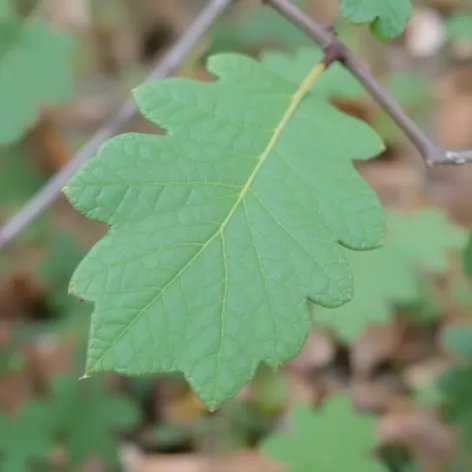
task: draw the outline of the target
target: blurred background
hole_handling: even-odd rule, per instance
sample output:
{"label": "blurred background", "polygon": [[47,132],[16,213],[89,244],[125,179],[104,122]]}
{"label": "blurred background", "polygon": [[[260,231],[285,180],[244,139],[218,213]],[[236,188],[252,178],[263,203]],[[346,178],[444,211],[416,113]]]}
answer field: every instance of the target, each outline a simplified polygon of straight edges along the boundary
{"label": "blurred background", "polygon": [[[178,374],[135,379],[106,374],[78,382],[84,368],[86,344],[92,306],[68,295],[68,283],[75,266],[107,229],[85,219],[72,209],[63,196],[0,253],[0,471],[52,471],[201,472],[205,471],[250,472],[285,470],[258,451],[259,441],[287,426],[291,409],[298,401],[317,406],[337,392],[346,392],[359,414],[374,415],[376,443],[373,453],[388,471],[470,471],[472,443],[472,289],[463,262],[472,221],[472,166],[428,169],[402,133],[361,89],[346,90],[342,82],[329,100],[340,109],[368,122],[384,139],[387,149],[379,158],[358,165],[360,173],[376,191],[387,211],[388,242],[393,252],[379,252],[367,265],[353,263],[356,285],[355,300],[342,311],[313,309],[313,329],[301,354],[277,372],[261,367],[252,383],[219,410],[209,414]],[[9,130],[12,121],[11,96],[19,100],[29,94],[45,65],[42,52],[30,51],[36,69],[19,76],[15,91],[0,94],[0,216],[3,224],[58,171],[102,124],[107,122],[168,49],[185,32],[207,0],[0,0],[0,67],[0,89],[8,64],[9,23],[14,15],[23,25],[33,20],[43,23],[55,35],[51,41],[67,59],[47,65],[51,87],[35,118],[28,117],[21,133]],[[346,42],[408,113],[438,144],[453,149],[472,149],[472,2],[468,0],[414,0],[414,16],[404,35],[386,45],[371,38],[368,28],[352,26],[340,19],[336,0],[308,0],[295,2],[317,21],[335,25],[340,38]],[[202,80],[213,80],[205,70],[205,60],[210,54],[233,51],[259,57],[263,52],[278,50],[290,56],[315,45],[283,18],[258,1],[240,0],[225,13],[181,65],[176,75]],[[154,133],[158,130],[137,115],[121,130]]]}

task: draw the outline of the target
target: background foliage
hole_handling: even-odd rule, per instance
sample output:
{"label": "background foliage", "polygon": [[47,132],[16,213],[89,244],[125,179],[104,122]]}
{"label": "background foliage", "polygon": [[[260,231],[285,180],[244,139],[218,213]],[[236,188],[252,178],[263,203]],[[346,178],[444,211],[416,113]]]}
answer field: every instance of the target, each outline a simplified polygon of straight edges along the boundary
{"label": "background foliage", "polygon": [[[337,63],[317,82],[303,108],[313,121],[293,124],[293,156],[309,152],[328,161],[327,168],[302,169],[302,177],[314,174],[318,192],[339,195],[353,202],[348,182],[329,183],[327,176],[338,172],[342,164],[338,146],[350,149],[341,156],[347,160],[371,157],[379,151],[378,133],[387,147],[376,159],[355,162],[348,181],[361,177],[374,189],[386,213],[386,247],[359,253],[339,246],[353,270],[353,300],[339,308],[310,307],[311,328],[301,353],[285,366],[275,369],[259,366],[250,385],[210,414],[179,373],[171,372],[141,378],[106,374],[82,379],[92,306],[76,297],[95,290],[81,282],[74,287],[75,296],[68,295],[71,275],[88,250],[103,251],[103,243],[95,246],[107,228],[80,217],[63,198],[0,254],[0,469],[8,472],[75,470],[165,470],[176,463],[181,470],[207,470],[209,457],[215,470],[273,470],[275,461],[285,463],[288,470],[306,471],[312,468],[407,471],[469,471],[472,418],[471,383],[472,334],[470,330],[472,246],[467,240],[472,222],[469,168],[428,171],[419,165],[404,136],[371,101],[354,78]],[[86,2],[75,10],[56,2],[0,2],[0,218],[3,222],[70,159],[79,145],[110,116],[179,35],[187,29],[201,2],[177,1],[151,7],[135,1]],[[417,123],[451,147],[471,148],[472,104],[470,90],[470,12],[463,3],[453,1],[412,3],[395,1],[391,11],[374,1],[341,0],[341,16],[315,0],[297,3],[313,17],[333,20],[339,33]],[[259,61],[260,82],[241,78],[242,64],[220,66],[237,84],[223,91],[227,113],[239,119],[247,112],[262,126],[276,119],[277,99],[258,100],[263,81],[270,77],[279,92],[297,87],[322,54],[320,49],[274,11],[255,5],[239,5],[216,25],[177,74],[203,81],[212,80],[204,64],[213,53],[244,53]],[[161,177],[156,160],[159,129],[136,118],[126,131],[144,132],[134,144],[128,135],[101,151],[111,162],[106,168],[90,162],[98,180],[113,179],[121,168],[124,186],[101,196],[108,221],[149,211],[150,198],[139,185],[143,177]],[[160,107],[161,116],[150,117],[158,125],[187,126],[190,130],[178,144],[183,150],[197,146],[202,157],[210,157],[219,144],[225,154],[232,151],[228,134],[239,134],[239,146],[246,145],[241,130],[228,125],[225,133],[213,133],[208,144],[201,141],[214,122],[195,111],[212,103],[215,84],[188,85],[176,81],[139,88],[138,97],[145,114],[153,94],[176,88],[187,93],[187,105]],[[106,253],[115,262],[127,252],[135,254],[165,236],[148,227],[142,242],[114,233],[119,242]],[[294,204],[308,198],[299,217],[307,225],[315,220],[304,180],[280,168]],[[434,20],[441,24],[443,46],[430,57],[417,57],[421,20],[432,14],[426,40],[432,42]],[[260,247],[273,249],[274,259],[287,262],[290,243],[268,228]],[[132,146],[149,142],[149,169],[138,169]],[[296,332],[301,346],[305,328],[297,323],[293,309],[282,331],[287,336]],[[209,330],[196,330],[187,340],[178,325],[179,349],[184,350],[201,334],[202,346]],[[141,192],[143,207],[131,200],[128,207],[117,206],[121,192]],[[137,349],[123,370],[158,362],[141,356]],[[236,167],[219,175],[241,186],[246,176]],[[245,299],[259,279],[248,270],[242,274]],[[283,193],[267,173],[265,187],[271,199]],[[276,358],[260,343],[254,342],[253,358]],[[192,320],[197,314],[197,301],[185,307],[181,298],[175,302]],[[81,207],[88,196],[80,193],[76,179],[68,187]],[[163,261],[141,254],[141,262],[152,272]],[[103,268],[99,259],[94,266],[83,264],[78,273],[89,270],[96,278]],[[195,281],[213,275],[203,264],[195,275]],[[117,272],[107,272],[110,285],[122,283]],[[130,275],[130,283],[143,281],[143,270]],[[242,357],[232,356],[227,364],[239,369]],[[294,349],[284,349],[275,363],[292,355]],[[339,214],[326,204],[325,220]],[[247,374],[238,377],[238,392],[248,378]],[[261,328],[269,325],[269,316],[261,317]],[[181,167],[188,174],[191,164],[186,160]],[[161,333],[156,346],[167,340]],[[248,255],[242,248],[239,263]]]}

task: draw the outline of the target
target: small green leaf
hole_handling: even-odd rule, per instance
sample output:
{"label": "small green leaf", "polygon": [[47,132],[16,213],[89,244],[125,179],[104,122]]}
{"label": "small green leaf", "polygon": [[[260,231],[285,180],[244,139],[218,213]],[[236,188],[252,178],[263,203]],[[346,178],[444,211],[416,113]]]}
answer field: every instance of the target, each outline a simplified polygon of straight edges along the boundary
{"label": "small green leaf", "polygon": [[260,448],[270,459],[286,464],[291,472],[323,471],[330,472],[343,472],[351,470],[366,472],[377,472],[386,471],[385,467],[369,455],[376,443],[374,430],[375,420],[367,416],[360,415],[354,411],[349,399],[342,394],[329,399],[319,410],[313,410],[310,406],[301,404],[295,406],[290,416],[291,428],[290,433],[275,433],[264,440],[261,444]]}
{"label": "small green leaf", "polygon": [[30,465],[39,462],[45,462],[53,451],[55,446],[54,439],[54,418],[52,409],[49,404],[36,401],[31,401],[20,410],[14,417],[9,417],[0,411],[0,463],[2,472],[30,472]]}
{"label": "small green leaf", "polygon": [[[267,68],[295,83],[301,83],[315,64],[322,60],[323,56],[322,50],[315,46],[300,48],[295,55],[284,54],[275,52],[265,53],[262,57],[262,64]],[[357,80],[345,67],[338,63],[334,63],[317,82],[312,92],[329,98],[336,97],[350,99],[354,99],[358,98],[363,94],[364,90],[362,86]]]}
{"label": "small green leaf", "polygon": [[412,9],[411,0],[340,0],[340,5],[343,15],[353,22],[358,24],[365,23],[369,23],[373,35],[377,38],[383,41],[392,39],[402,34],[413,13]]}
{"label": "small green leaf", "polygon": [[472,44],[472,15],[465,13],[453,13],[445,22],[447,34],[448,41],[464,41]]}
{"label": "small green leaf", "polygon": [[108,390],[100,379],[89,379],[79,380],[71,374],[55,380],[52,386],[55,410],[56,428],[60,431],[67,449],[70,464],[76,466],[82,464],[88,459],[99,456],[108,466],[116,466],[118,454],[117,434],[133,427],[138,423],[140,414],[138,408],[127,398]]}
{"label": "small green leaf", "polygon": [[18,140],[26,129],[36,121],[38,114],[38,108],[42,105],[54,103],[69,97],[72,92],[71,78],[67,58],[72,49],[73,43],[70,38],[52,30],[47,24],[39,20],[30,19],[23,21],[19,19],[0,19],[0,145],[7,145]]}
{"label": "small green leaf", "polygon": [[209,68],[220,80],[203,83],[177,78],[140,86],[135,94],[140,111],[153,123],[169,132],[166,136],[128,134],[109,140],[66,186],[65,193],[75,208],[88,217],[113,226],[107,235],[90,251],[73,276],[70,289],[81,298],[95,301],[86,373],[116,371],[127,376],[181,370],[204,403],[213,408],[234,395],[251,379],[260,361],[276,367],[300,352],[310,327],[306,303],[307,295],[323,306],[339,306],[351,298],[352,276],[341,246],[364,251],[379,246],[384,230],[382,210],[375,194],[353,168],[352,160],[370,158],[384,148],[382,142],[366,123],[342,113],[304,84],[294,83],[264,67],[260,62],[238,54],[223,54],[210,58]]}

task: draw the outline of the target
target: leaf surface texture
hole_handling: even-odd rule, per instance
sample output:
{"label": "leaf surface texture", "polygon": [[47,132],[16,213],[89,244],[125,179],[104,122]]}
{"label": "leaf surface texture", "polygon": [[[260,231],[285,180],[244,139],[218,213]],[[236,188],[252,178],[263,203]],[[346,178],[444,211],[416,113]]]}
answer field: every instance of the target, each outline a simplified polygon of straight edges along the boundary
{"label": "leaf surface texture", "polygon": [[164,136],[128,134],[109,140],[69,183],[64,191],[73,205],[87,217],[111,225],[110,231],[90,252],[74,273],[70,289],[79,297],[95,302],[86,373],[116,371],[128,376],[181,370],[204,403],[213,408],[237,392],[249,381],[261,360],[275,367],[299,353],[309,329],[307,297],[324,306],[337,307],[351,299],[353,277],[341,245],[361,251],[379,246],[384,232],[382,212],[376,196],[354,169],[351,160],[374,156],[384,148],[380,139],[366,124],[336,110],[326,100],[310,92],[307,85],[290,81],[250,58],[235,54],[220,54],[209,59],[208,68],[219,80],[207,84],[179,78],[141,86],[134,92],[140,110],[147,119],[168,133]]}

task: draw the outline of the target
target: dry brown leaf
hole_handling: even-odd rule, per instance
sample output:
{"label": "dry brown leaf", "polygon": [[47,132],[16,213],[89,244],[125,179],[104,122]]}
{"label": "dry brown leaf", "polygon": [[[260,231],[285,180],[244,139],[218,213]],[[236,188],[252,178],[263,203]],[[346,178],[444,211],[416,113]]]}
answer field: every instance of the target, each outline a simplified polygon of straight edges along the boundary
{"label": "dry brown leaf", "polygon": [[354,403],[359,410],[368,412],[377,413],[388,411],[398,406],[408,402],[408,398],[404,391],[402,393],[402,385],[393,377],[389,378],[385,377],[377,380],[355,379],[353,380],[350,388],[350,392]]}
{"label": "dry brown leaf", "polygon": [[303,372],[307,372],[314,368],[321,368],[332,362],[336,353],[336,347],[335,342],[331,334],[325,331],[311,331],[302,350],[299,355],[289,362],[287,366],[289,370],[293,370],[301,373]]}
{"label": "dry brown leaf", "polygon": [[397,319],[387,325],[371,326],[361,335],[351,348],[350,357],[352,370],[355,376],[368,376],[377,365],[393,357],[400,345],[404,334],[404,327]]}
{"label": "dry brown leaf", "polygon": [[212,457],[208,457],[198,454],[174,455],[155,455],[145,458],[140,466],[129,472],[282,472],[281,468],[270,463],[257,452],[249,451]]}
{"label": "dry brown leaf", "polygon": [[416,390],[431,384],[444,370],[448,366],[448,362],[442,357],[436,356],[414,364],[405,368],[401,373],[401,377],[406,385],[411,389]]}
{"label": "dry brown leaf", "polygon": [[64,374],[70,371],[73,365],[76,345],[75,340],[66,337],[62,338],[52,337],[48,337],[39,340],[26,348],[26,353],[28,365],[31,375],[43,380],[51,380],[59,375]]}
{"label": "dry brown leaf", "polygon": [[15,372],[4,374],[0,377],[0,410],[6,412],[16,412],[21,406],[32,398],[34,394],[34,386],[31,378],[28,372],[24,371],[19,372]]}
{"label": "dry brown leaf", "polygon": [[428,472],[443,472],[446,464],[450,461],[453,456],[453,435],[432,412],[417,410],[413,407],[409,410],[391,413],[382,418],[379,424],[378,431],[380,437],[383,443],[402,446],[412,453],[421,471]]}

